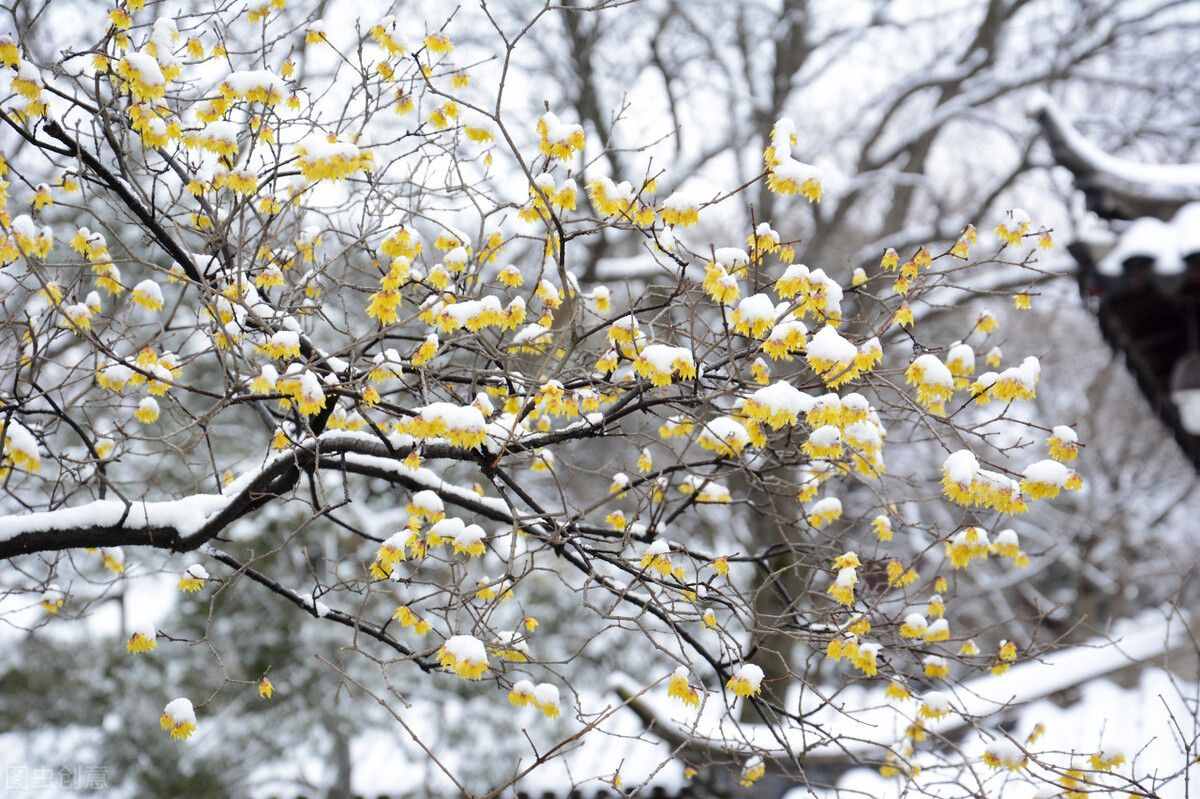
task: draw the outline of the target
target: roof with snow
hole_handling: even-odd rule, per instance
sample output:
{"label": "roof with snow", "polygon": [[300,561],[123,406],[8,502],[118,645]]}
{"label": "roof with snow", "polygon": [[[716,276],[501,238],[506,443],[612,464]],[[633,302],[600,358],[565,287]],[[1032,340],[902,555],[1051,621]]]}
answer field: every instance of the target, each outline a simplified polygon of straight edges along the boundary
{"label": "roof with snow", "polygon": [[1199,472],[1200,463],[1200,430],[1194,422],[1188,430],[1171,390],[1184,356],[1200,349],[1200,164],[1176,165],[1146,164],[1110,155],[1080,133],[1052,101],[1042,97],[1032,109],[1057,163],[1072,173],[1074,186],[1082,192],[1094,225],[1082,226],[1068,249],[1078,264],[1077,276],[1081,293],[1097,318],[1105,340],[1122,355],[1145,398]]}
{"label": "roof with snow", "polygon": [[1130,220],[1147,216],[1166,220],[1186,203],[1200,201],[1200,164],[1148,164],[1111,155],[1081,134],[1051,99],[1043,97],[1033,104],[1031,110],[1051,148],[1055,161],[1073,174],[1075,186],[1084,193],[1089,209],[1104,219]]}

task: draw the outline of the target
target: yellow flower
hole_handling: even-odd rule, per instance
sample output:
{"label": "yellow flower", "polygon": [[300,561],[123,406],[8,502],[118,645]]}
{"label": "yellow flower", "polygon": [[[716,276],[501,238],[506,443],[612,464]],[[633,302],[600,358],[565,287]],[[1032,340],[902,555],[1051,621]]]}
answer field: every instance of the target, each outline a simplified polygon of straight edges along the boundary
{"label": "yellow flower", "polygon": [[761,691],[761,684],[764,675],[762,669],[753,664],[742,664],[726,684],[726,688],[738,696],[746,697],[759,695]]}
{"label": "yellow flower", "polygon": [[834,581],[826,591],[838,603],[848,607],[853,605],[855,588],[857,581],[857,574],[854,567],[841,567]]}
{"label": "yellow flower", "polygon": [[122,8],[114,8],[109,11],[108,16],[111,24],[119,30],[125,30],[132,26],[132,19],[126,10]]}
{"label": "yellow flower", "polygon": [[[539,149],[545,155],[560,160],[569,160],[575,152],[582,150],[585,144],[585,132],[579,124],[564,123],[552,112],[547,111],[539,118],[536,127],[539,138]],[[598,210],[606,216],[628,210],[628,203],[623,206],[612,207],[612,203],[602,196],[598,197],[593,194],[592,199]]]}
{"label": "yellow flower", "polygon": [[767,188],[775,194],[788,195],[799,194],[812,203],[820,202],[823,192],[819,174],[815,167],[796,160],[789,157],[770,170],[767,179]]}
{"label": "yellow flower", "polygon": [[558,688],[552,684],[546,683],[540,683],[533,690],[532,702],[547,718],[556,718],[560,715],[559,692]]}
{"label": "yellow flower", "polygon": [[930,691],[922,696],[922,702],[919,708],[918,713],[921,719],[937,720],[944,717],[951,712],[950,697],[941,691]]}
{"label": "yellow flower", "polygon": [[918,613],[911,613],[906,616],[899,629],[899,633],[901,637],[906,638],[923,639],[925,634],[928,629],[928,623],[924,616]]}
{"label": "yellow flower", "polygon": [[160,412],[157,402],[151,397],[145,397],[140,402],[134,414],[135,418],[141,423],[146,425],[153,424],[159,418]]}
{"label": "yellow flower", "polygon": [[665,224],[683,227],[689,227],[699,223],[699,207],[697,202],[688,195],[682,192],[676,192],[663,201],[658,211],[660,217]]}
{"label": "yellow flower", "polygon": [[124,572],[125,557],[123,551],[119,548],[101,548],[100,552],[102,559],[102,565],[108,570],[115,574],[120,574]]}
{"label": "yellow flower", "polygon": [[1027,213],[1020,209],[1012,209],[1006,213],[1009,218],[997,225],[995,229],[996,234],[1006,245],[1017,246],[1021,244],[1023,237],[1029,233],[1032,223]]}
{"label": "yellow flower", "polygon": [[810,525],[817,529],[822,529],[841,518],[843,511],[841,501],[835,497],[825,497],[813,504],[807,511],[806,519]]}
{"label": "yellow flower", "polygon": [[1090,756],[1089,761],[1092,768],[1098,771],[1110,771],[1126,762],[1126,757],[1122,750],[1114,749],[1105,749]]}
{"label": "yellow flower", "polygon": [[701,448],[714,452],[720,457],[730,458],[738,456],[751,441],[749,432],[739,421],[727,416],[723,416],[711,420],[705,423],[702,430],[697,438],[697,442]]}
{"label": "yellow flower", "polygon": [[640,568],[654,570],[664,577],[672,576],[674,569],[670,557],[670,545],[666,540],[659,538],[650,543],[646,548],[639,562]]}
{"label": "yellow flower", "polygon": [[917,399],[927,410],[940,414],[945,412],[945,402],[953,396],[955,385],[953,373],[944,363],[931,353],[926,353],[917,357],[905,371],[905,379],[908,384],[917,387]]}
{"label": "yellow flower", "polygon": [[985,764],[996,769],[1007,769],[1013,771],[1019,771],[1027,765],[1028,758],[1014,742],[1004,737],[998,737],[990,742],[984,752],[982,759]]}
{"label": "yellow flower", "polygon": [[425,635],[431,628],[430,624],[416,614],[407,605],[402,605],[397,607],[393,614],[393,618],[399,622],[402,628],[406,629],[411,628],[413,632],[419,635]]}
{"label": "yellow flower", "polygon": [[136,100],[149,101],[160,99],[165,96],[166,80],[156,60],[146,53],[132,53],[122,58],[115,70],[127,82],[130,91]]}
{"label": "yellow flower", "polygon": [[132,299],[136,304],[149,310],[157,312],[165,306],[161,290],[157,283],[150,279],[146,279],[137,284],[134,288],[132,295]]}
{"label": "yellow flower", "polygon": [[[950,636],[950,630],[948,622],[944,618],[936,617],[934,622],[929,625],[924,635],[924,639],[928,642],[940,642],[948,640]],[[930,610],[930,615],[936,615],[932,612],[933,607],[931,603]]]}
{"label": "yellow flower", "polygon": [[693,706],[698,706],[700,702],[700,693],[689,684],[687,667],[679,666],[673,673],[668,681],[668,696],[679,699],[686,705]]}
{"label": "yellow flower", "polygon": [[498,601],[506,601],[512,598],[513,593],[506,580],[495,580],[486,576],[479,578],[474,596],[478,600],[487,602]]}
{"label": "yellow flower", "polygon": [[359,172],[369,172],[373,163],[372,153],[368,150],[362,150],[352,143],[329,138],[313,137],[296,146],[297,166],[305,180],[312,182],[323,180],[341,180]]}
{"label": "yellow flower", "polygon": [[180,577],[177,586],[183,592],[193,593],[201,591],[210,576],[201,564],[194,564],[188,567]]}
{"label": "yellow flower", "polygon": [[739,784],[743,787],[750,787],[756,782],[764,776],[766,767],[764,759],[759,756],[755,756],[746,761],[741,772],[739,779]]}
{"label": "yellow flower", "polygon": [[20,61],[20,56],[19,49],[15,40],[8,34],[0,35],[0,65],[13,68],[17,67]]}
{"label": "yellow flower", "polygon": [[54,203],[50,186],[44,183],[38,186],[33,199],[33,207],[38,210],[42,209]]}
{"label": "yellow flower", "polygon": [[965,235],[961,235],[951,249],[950,252],[952,256],[962,259],[966,259],[969,255],[970,242]]}
{"label": "yellow flower", "polygon": [[534,702],[534,686],[529,680],[519,680],[513,686],[508,694],[508,698],[511,704],[518,707],[528,706]]}
{"label": "yellow flower", "polygon": [[498,273],[497,278],[503,285],[512,288],[520,287],[525,282],[521,272],[516,266],[510,265],[505,267]]}
{"label": "yellow flower", "polygon": [[57,615],[65,603],[65,595],[61,589],[55,584],[50,584],[43,593],[40,601],[40,605],[49,615]]}
{"label": "yellow flower", "polygon": [[450,53],[454,46],[450,38],[443,34],[439,33],[434,33],[426,36],[424,40],[425,46],[432,52],[439,55]]}
{"label": "yellow flower", "polygon": [[406,48],[393,35],[396,22],[394,17],[389,17],[370,28],[370,34],[377,44],[388,52],[389,56],[400,56],[406,54]]}
{"label": "yellow flower", "polygon": [[1069,427],[1060,425],[1053,428],[1052,434],[1047,440],[1047,444],[1051,457],[1057,461],[1067,463],[1075,460],[1078,455],[1079,447],[1077,434]]}
{"label": "yellow flower", "polygon": [[196,717],[192,703],[185,698],[177,698],[166,705],[160,717],[160,725],[163,730],[168,732],[173,740],[183,740],[189,738],[197,729]]}
{"label": "yellow flower", "polygon": [[878,672],[878,654],[881,649],[881,645],[877,643],[860,643],[856,652],[852,653],[849,658],[851,663],[867,677],[875,677]]}
{"label": "yellow flower", "polygon": [[1017,659],[1017,650],[1015,644],[1009,641],[1002,641],[997,653],[997,659],[991,668],[991,673],[995,675],[1003,674],[1008,671],[1011,665]]}
{"label": "yellow flower", "polygon": [[736,278],[727,271],[721,264],[709,263],[706,269],[705,277],[702,286],[707,294],[714,302],[724,305],[732,305],[740,296],[740,290]]}
{"label": "yellow flower", "polygon": [[262,698],[268,700],[272,698],[274,691],[274,687],[272,683],[265,674],[263,675],[260,680],[257,687],[259,695]]}
{"label": "yellow flower", "polygon": [[143,629],[134,631],[129,638],[127,642],[127,651],[135,654],[146,653],[155,650],[157,646],[156,637],[156,633],[152,626]]}
{"label": "yellow flower", "polygon": [[482,642],[473,636],[465,635],[456,635],[449,638],[438,651],[439,664],[463,678],[474,680],[480,679],[489,667],[486,650]]}

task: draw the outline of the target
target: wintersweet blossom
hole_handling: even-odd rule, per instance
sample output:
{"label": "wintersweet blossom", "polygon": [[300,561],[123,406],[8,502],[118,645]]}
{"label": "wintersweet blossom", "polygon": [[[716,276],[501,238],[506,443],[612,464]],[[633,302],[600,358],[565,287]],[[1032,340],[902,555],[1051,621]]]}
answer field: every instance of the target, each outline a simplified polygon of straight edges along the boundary
{"label": "wintersweet blossom", "polygon": [[178,582],[178,589],[184,592],[193,593],[200,591],[211,577],[202,564],[192,564],[183,572]]}
{"label": "wintersweet blossom", "polygon": [[57,615],[65,604],[66,596],[61,587],[56,584],[51,583],[43,592],[39,604],[49,615]]}
{"label": "wintersweet blossom", "polygon": [[522,707],[532,704],[534,701],[534,696],[535,686],[531,681],[523,679],[514,683],[508,694],[509,702],[515,706]]}
{"label": "wintersweet blossom", "polygon": [[995,769],[1005,769],[1018,772],[1028,764],[1028,757],[1015,742],[1006,737],[997,737],[988,743],[982,757],[984,763]]}
{"label": "wintersweet blossom", "polygon": [[155,626],[151,623],[147,622],[135,626],[127,641],[127,651],[134,654],[140,654],[152,651],[157,647]]}
{"label": "wintersweet blossom", "polygon": [[556,718],[561,714],[560,699],[560,693],[558,687],[550,683],[541,683],[535,686],[532,696],[532,704],[548,718]]}
{"label": "wintersweet blossom", "polygon": [[673,573],[674,567],[670,559],[670,543],[664,539],[658,538],[647,545],[640,559],[639,564],[641,568],[652,570],[665,577]]}
{"label": "wintersweet blossom", "polygon": [[690,706],[698,706],[700,702],[700,692],[689,684],[687,667],[683,666],[678,666],[668,680],[668,695],[679,700],[684,704]]}
{"label": "wintersweet blossom", "polygon": [[744,763],[739,776],[739,784],[743,787],[750,787],[765,775],[766,764],[764,759],[757,755],[750,758]]}
{"label": "wintersweet blossom", "polygon": [[465,679],[474,680],[480,679],[489,667],[487,652],[483,643],[478,639],[469,635],[455,635],[446,640],[438,652],[439,663],[448,670]]}
{"label": "wintersweet blossom", "polygon": [[582,127],[577,124],[562,122],[557,115],[548,111],[539,118],[536,126],[539,139],[539,146],[543,154],[559,160],[568,160],[575,152],[583,149],[585,141],[585,135]]}
{"label": "wintersweet blossom", "polygon": [[952,710],[951,698],[947,693],[940,691],[930,691],[921,696],[921,702],[918,712],[922,719],[936,720],[947,716]]}
{"label": "wintersweet blossom", "polygon": [[928,623],[924,616],[919,613],[910,613],[904,619],[899,629],[900,636],[904,638],[912,638],[923,639],[928,628]]}
{"label": "wintersweet blossom", "polygon": [[750,434],[741,423],[729,416],[721,416],[704,423],[697,439],[697,443],[703,448],[713,452],[722,457],[737,457],[750,443]]}
{"label": "wintersweet blossom", "polygon": [[183,740],[188,738],[197,730],[197,722],[194,708],[190,700],[183,698],[177,698],[168,703],[165,707],[160,717],[160,725],[163,730],[168,732],[171,738],[177,740]]}
{"label": "wintersweet blossom", "polygon": [[747,663],[740,665],[728,681],[726,687],[736,695],[744,697],[757,696],[761,691],[761,685],[764,675],[762,669],[756,665]]}

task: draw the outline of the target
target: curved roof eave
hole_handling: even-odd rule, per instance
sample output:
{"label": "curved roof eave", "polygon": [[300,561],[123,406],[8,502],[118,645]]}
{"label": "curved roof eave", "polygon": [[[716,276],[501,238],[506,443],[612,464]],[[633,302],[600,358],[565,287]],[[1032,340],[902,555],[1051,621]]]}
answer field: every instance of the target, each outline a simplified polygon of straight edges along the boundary
{"label": "curved roof eave", "polygon": [[1167,165],[1142,163],[1108,154],[1081,134],[1049,98],[1043,97],[1033,104],[1030,113],[1040,126],[1050,145],[1055,161],[1073,173],[1077,187],[1085,193],[1089,208],[1103,217],[1129,219],[1150,215],[1166,221],[1184,204],[1200,200],[1200,164]]}

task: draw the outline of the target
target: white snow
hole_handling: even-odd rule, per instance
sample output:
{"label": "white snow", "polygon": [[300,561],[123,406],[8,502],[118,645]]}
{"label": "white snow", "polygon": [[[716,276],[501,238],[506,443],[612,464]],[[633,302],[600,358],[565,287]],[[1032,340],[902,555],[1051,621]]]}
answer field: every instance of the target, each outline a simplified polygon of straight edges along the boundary
{"label": "white snow", "polygon": [[119,500],[99,500],[73,507],[27,514],[0,517],[0,540],[9,540],[18,535],[26,533],[114,526],[124,517],[123,529],[172,528],[185,536],[196,532],[213,516],[228,504],[230,498],[222,495],[197,494],[168,501],[134,501],[128,508]]}
{"label": "white snow", "polygon": [[857,348],[850,342],[839,334],[833,326],[826,325],[812,337],[808,343],[807,350],[809,357],[815,357],[836,363],[849,364],[853,362],[858,352]]}
{"label": "white snow", "polygon": [[1101,275],[1117,276],[1122,273],[1124,260],[1135,257],[1146,257],[1154,260],[1153,268],[1156,273],[1167,275],[1181,274],[1185,269],[1181,254],[1176,227],[1152,217],[1144,217],[1134,221],[1120,238],[1117,244],[1100,262],[1096,268]]}
{"label": "white snow", "polygon": [[166,83],[158,62],[154,57],[142,52],[134,52],[126,54],[123,59],[138,76],[141,81],[147,85],[160,86]]}
{"label": "white snow", "polygon": [[447,639],[443,647],[458,660],[470,663],[487,663],[486,649],[482,641],[470,635],[454,635]]}
{"label": "white snow", "polygon": [[[286,94],[287,88],[285,83],[281,77],[266,69],[243,70],[230,73],[223,81],[237,94],[244,95],[257,90],[262,89],[280,96]],[[322,137],[314,136],[312,140],[320,148],[322,152],[335,149],[336,143],[332,144]],[[351,157],[357,156],[357,148],[350,146],[353,151]]]}
{"label": "white snow", "polygon": [[981,469],[976,456],[970,451],[965,449],[956,451],[947,457],[943,463],[943,472],[952,481],[964,486],[969,485],[975,478]]}
{"label": "white snow", "polygon": [[1045,483],[1060,487],[1064,486],[1070,474],[1070,469],[1058,461],[1047,459],[1030,465],[1023,471],[1023,477],[1031,482]]}
{"label": "white snow", "polygon": [[1173,164],[1169,165],[1141,163],[1109,154],[1078,132],[1048,95],[1041,94],[1030,103],[1030,113],[1044,112],[1073,154],[1098,172],[1112,176],[1126,183],[1149,188],[1167,198],[1191,198],[1200,193],[1200,164]]}
{"label": "white snow", "polygon": [[443,538],[456,539],[463,533],[466,528],[466,524],[461,518],[453,517],[447,517],[433,524],[428,530],[428,534],[432,536],[439,536]]}
{"label": "white snow", "polygon": [[752,393],[750,397],[753,401],[773,411],[780,411],[798,415],[806,413],[813,408],[816,401],[812,396],[796,388],[786,381],[780,380],[768,386],[759,389]]}
{"label": "white snow", "polygon": [[164,708],[163,713],[168,716],[177,724],[186,723],[196,725],[196,717],[193,705],[189,699],[180,697],[170,701]]}
{"label": "white snow", "polygon": [[735,679],[742,680],[749,684],[753,689],[760,688],[764,673],[760,667],[751,663],[747,663],[741,665],[733,675]]}
{"label": "white snow", "polygon": [[953,388],[954,384],[954,377],[947,366],[933,354],[926,353],[917,357],[912,364],[912,368],[920,370],[920,379],[923,384],[934,385]]}

